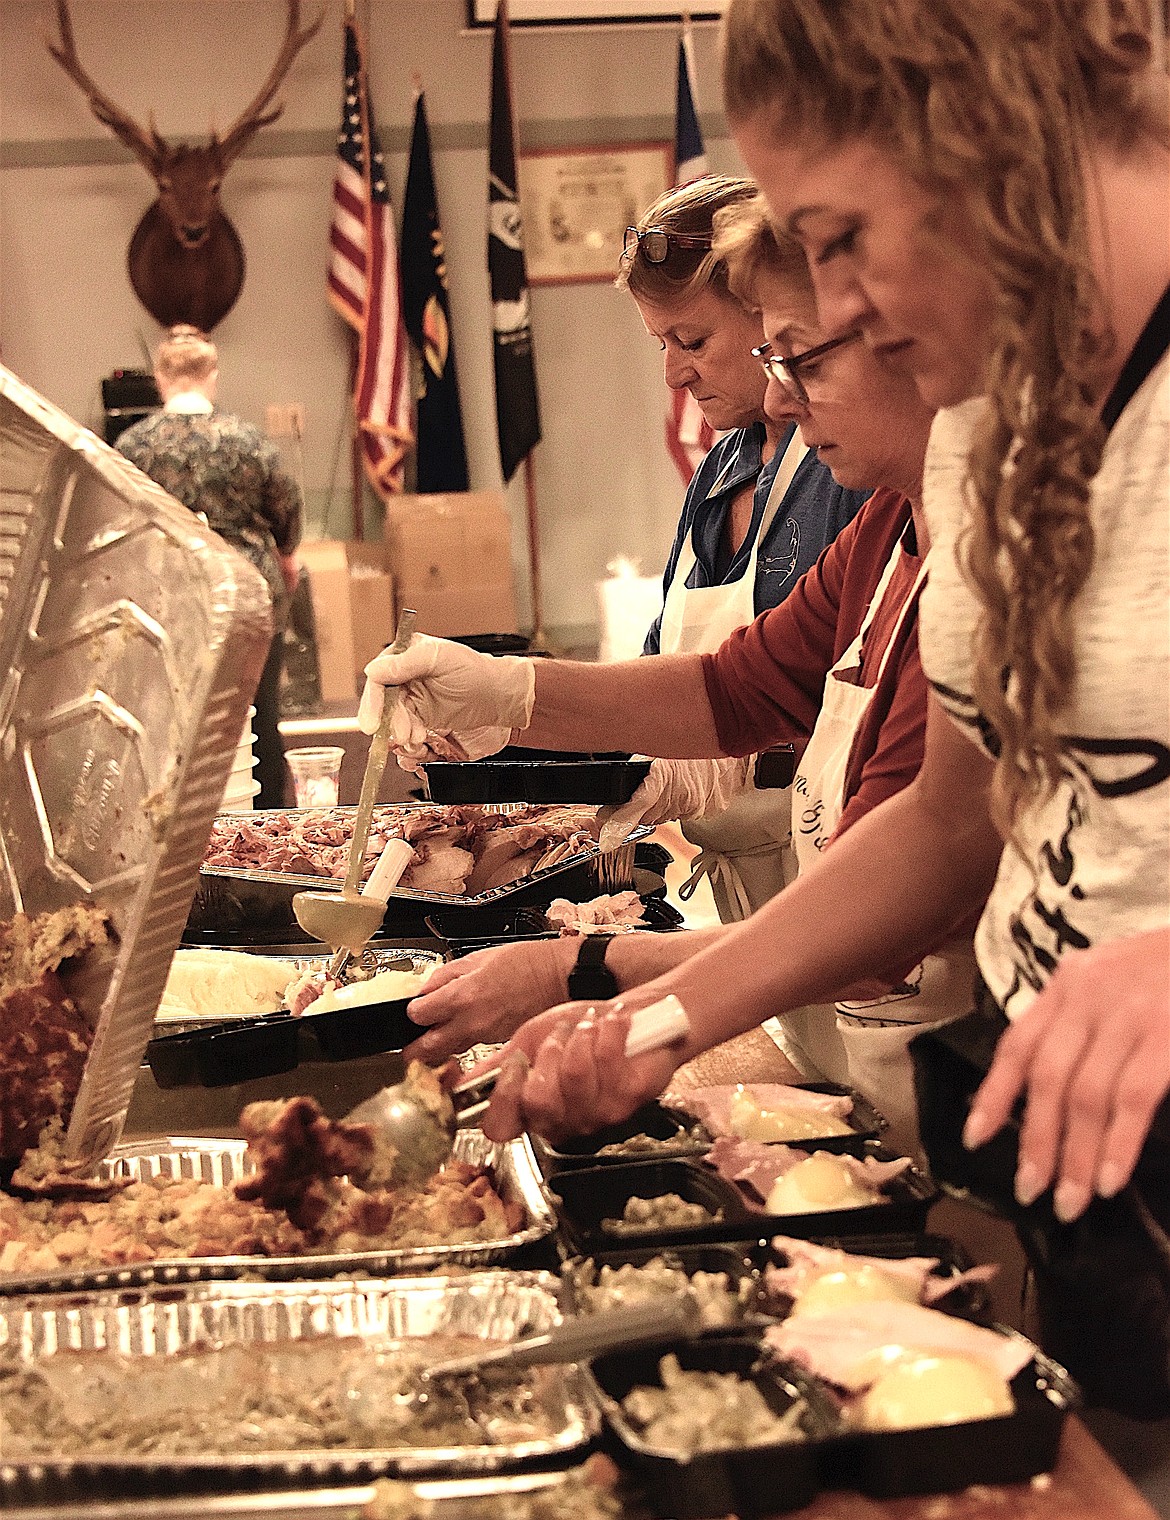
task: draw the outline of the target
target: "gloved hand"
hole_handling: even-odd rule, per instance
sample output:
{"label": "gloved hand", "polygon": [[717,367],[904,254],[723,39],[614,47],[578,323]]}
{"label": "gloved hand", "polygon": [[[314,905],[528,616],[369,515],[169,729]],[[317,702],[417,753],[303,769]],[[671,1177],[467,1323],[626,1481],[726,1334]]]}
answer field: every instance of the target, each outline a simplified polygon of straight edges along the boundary
{"label": "gloved hand", "polygon": [[[402,694],[391,727],[391,741],[401,760],[413,766],[426,759],[450,758],[450,749],[462,750],[467,759],[479,759],[506,746],[512,730],[528,727],[535,698],[534,662],[523,657],[486,655],[453,642],[416,633],[408,648],[398,655],[383,651],[365,666],[366,681],[359,708],[358,723],[363,733],[374,734],[380,721],[386,686],[402,687]],[[431,742],[435,735],[452,743],[435,748]]]}
{"label": "gloved hand", "polygon": [[700,817],[725,811],[735,796],[746,788],[751,756],[739,758],[693,759],[689,760],[655,759],[646,777],[626,804],[599,813],[601,847],[607,849],[621,843],[632,829],[643,823],[654,825],[672,820]]}

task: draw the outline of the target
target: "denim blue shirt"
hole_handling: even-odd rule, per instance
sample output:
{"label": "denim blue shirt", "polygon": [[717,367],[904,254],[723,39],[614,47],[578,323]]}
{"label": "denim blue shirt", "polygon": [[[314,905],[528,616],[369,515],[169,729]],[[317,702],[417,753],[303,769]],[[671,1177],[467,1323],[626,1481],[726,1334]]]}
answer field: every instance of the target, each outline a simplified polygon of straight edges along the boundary
{"label": "denim blue shirt", "polygon": [[[744,576],[768,500],[771,485],[795,428],[786,428],[771,459],[762,465],[765,426],[759,422],[746,429],[736,430],[719,440],[704,458],[688,488],[677,532],[666,566],[663,583],[664,597],[673,580],[682,546],[693,529],[696,562],[685,584],[692,589],[732,583]],[[811,450],[801,462],[761,544],[757,562],[754,599],[756,615],[780,603],[872,493],[841,488]],[[733,498],[743,487],[754,480],[753,513],[749,532],[728,563],[726,556],[725,527]],[[647,634],[643,654],[660,653],[661,612]]]}

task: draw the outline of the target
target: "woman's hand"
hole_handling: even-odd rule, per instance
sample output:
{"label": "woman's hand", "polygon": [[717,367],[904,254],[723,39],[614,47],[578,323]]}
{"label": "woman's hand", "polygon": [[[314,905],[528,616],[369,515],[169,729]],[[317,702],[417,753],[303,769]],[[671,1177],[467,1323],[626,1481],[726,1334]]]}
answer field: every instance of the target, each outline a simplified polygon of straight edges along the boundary
{"label": "woman's hand", "polygon": [[1084,1212],[1094,1193],[1111,1198],[1128,1183],[1157,1108],[1170,1090],[1170,929],[1162,929],[1067,954],[1029,1010],[1004,1033],[991,1067],[976,1096],[963,1136],[970,1149],[983,1143],[1003,1127],[1019,1094],[1027,1092],[1016,1181],[1017,1198],[1026,1206],[1055,1182],[1054,1207],[1059,1219],[1068,1223]]}
{"label": "woman's hand", "polygon": [[483,1122],[483,1131],[491,1140],[504,1141],[531,1129],[555,1142],[572,1135],[586,1134],[624,1119],[663,1091],[677,1067],[691,1054],[683,1041],[630,1058],[624,1054],[632,1010],[659,1001],[663,993],[642,987],[608,1003],[569,1002],[553,1008],[522,1025],[507,1046],[502,1071]]}
{"label": "woman's hand", "polygon": [[409,1018],[428,1029],[403,1052],[405,1060],[421,1060],[434,1066],[480,1042],[506,1041],[526,1020],[564,1001],[567,996],[567,975],[575,960],[579,939],[568,938],[522,942],[479,951],[441,967],[428,980],[425,991],[408,1005]]}

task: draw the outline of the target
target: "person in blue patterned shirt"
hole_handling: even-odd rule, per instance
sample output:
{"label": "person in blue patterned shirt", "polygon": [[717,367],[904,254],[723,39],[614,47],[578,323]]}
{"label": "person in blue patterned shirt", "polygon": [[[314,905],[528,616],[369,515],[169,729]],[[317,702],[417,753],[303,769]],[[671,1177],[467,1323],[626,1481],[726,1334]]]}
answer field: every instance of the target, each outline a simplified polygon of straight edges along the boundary
{"label": "person in blue patterned shirt", "polygon": [[262,573],[272,595],[275,635],[254,699],[259,807],[280,807],[284,804],[285,768],[278,725],[282,637],[298,572],[294,553],[302,528],[302,500],[297,485],[282,466],[276,447],[253,425],[215,407],[219,360],[215,345],[196,328],[182,325],[171,328],[156,353],[155,376],[165,406],[123,432],[116,442],[119,450],[177,500],[204,517],[210,528],[242,553]]}

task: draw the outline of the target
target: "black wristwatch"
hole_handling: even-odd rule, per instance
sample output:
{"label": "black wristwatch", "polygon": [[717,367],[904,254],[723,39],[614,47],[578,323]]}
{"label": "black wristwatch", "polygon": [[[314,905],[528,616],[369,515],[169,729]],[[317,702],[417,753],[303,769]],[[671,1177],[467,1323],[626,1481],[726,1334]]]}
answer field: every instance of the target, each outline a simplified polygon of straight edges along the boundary
{"label": "black wristwatch", "polygon": [[568,975],[567,986],[571,1000],[607,1000],[617,996],[620,990],[618,982],[612,971],[605,964],[605,957],[613,935],[607,934],[583,935],[575,963]]}

